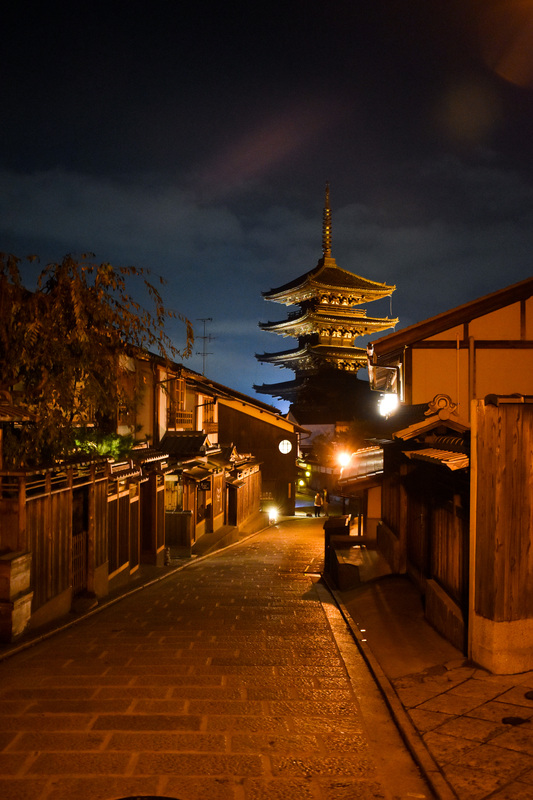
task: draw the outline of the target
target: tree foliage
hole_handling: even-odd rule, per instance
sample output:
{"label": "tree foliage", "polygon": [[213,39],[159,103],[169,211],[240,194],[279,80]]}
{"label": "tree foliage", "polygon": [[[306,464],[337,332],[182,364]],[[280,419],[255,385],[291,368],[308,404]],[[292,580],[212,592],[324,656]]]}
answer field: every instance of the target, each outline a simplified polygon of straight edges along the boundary
{"label": "tree foliage", "polygon": [[[13,255],[0,254],[0,389],[9,390],[23,407],[36,415],[38,421],[7,432],[4,445],[5,466],[25,466],[57,460],[75,450],[74,435],[77,428],[95,420],[105,429],[107,421],[116,421],[117,409],[130,410],[137,399],[126,390],[127,356],[138,350],[154,352],[166,359],[184,358],[191,354],[193,338],[192,325],[186,318],[165,308],[160,290],[150,281],[150,271],[131,266],[115,267],[107,263],[95,264],[87,254],[78,259],[68,255],[60,262],[48,264],[39,274],[36,287],[32,290],[24,286],[21,275],[21,260]],[[165,332],[165,322],[170,319],[180,319],[185,327],[185,347],[179,351]],[[153,309],[149,310],[130,294],[129,282],[136,282],[139,294],[148,298]]]}

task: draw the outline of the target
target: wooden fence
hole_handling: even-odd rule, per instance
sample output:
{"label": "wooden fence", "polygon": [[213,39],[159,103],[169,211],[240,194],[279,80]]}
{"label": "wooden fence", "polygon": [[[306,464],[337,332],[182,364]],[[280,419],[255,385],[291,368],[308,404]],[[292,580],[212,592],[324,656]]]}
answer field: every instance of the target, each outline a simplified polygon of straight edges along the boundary
{"label": "wooden fence", "polygon": [[[128,575],[139,567],[141,556],[140,468],[114,474],[106,460],[102,459],[54,470],[0,474],[0,551],[31,553],[31,588],[33,592],[32,613],[64,594],[65,598],[85,591],[106,593],[110,576],[127,571]],[[156,530],[154,546],[164,546],[164,526],[161,479],[154,478],[156,496],[162,500],[150,509],[156,513],[157,526],[149,519],[145,522],[150,535]]]}
{"label": "wooden fence", "polygon": [[107,461],[98,461],[51,471],[0,474],[0,514],[3,523],[0,538],[0,549],[31,553],[31,585],[33,592],[33,611],[72,587],[78,592],[90,587],[89,574],[107,560],[107,521],[102,500],[106,496],[107,482]]}
{"label": "wooden fence", "polygon": [[402,456],[399,448],[385,449],[383,488],[382,518],[390,533],[395,539],[400,555],[396,563],[401,565],[400,571],[407,570],[424,594],[429,581],[436,583],[458,608],[458,615],[466,619],[468,607],[469,527],[469,482],[467,472],[453,473],[444,467],[413,461],[408,462]]}

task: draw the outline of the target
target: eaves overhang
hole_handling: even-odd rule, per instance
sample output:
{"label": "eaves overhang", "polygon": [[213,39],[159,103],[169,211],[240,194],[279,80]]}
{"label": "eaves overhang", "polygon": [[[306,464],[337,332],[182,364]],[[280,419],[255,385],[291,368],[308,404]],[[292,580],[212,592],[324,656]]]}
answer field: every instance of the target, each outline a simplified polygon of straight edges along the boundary
{"label": "eaves overhang", "polygon": [[318,290],[357,294],[359,303],[391,295],[397,287],[383,283],[375,282],[338,267],[334,258],[325,255],[312,270],[281,286],[262,292],[262,296],[266,299],[291,304],[296,301],[299,294],[303,293],[309,296],[315,295]]}
{"label": "eaves overhang", "polygon": [[443,466],[453,471],[460,470],[465,470],[469,468],[470,460],[467,454],[443,450],[436,448],[423,448],[419,450],[402,451],[405,456],[411,460],[419,460]]}
{"label": "eaves overhang", "polygon": [[355,493],[358,493],[382,485],[383,479],[383,471],[339,480],[337,485],[340,496],[346,496],[348,497]]}
{"label": "eaves overhang", "polygon": [[438,427],[444,426],[459,433],[466,433],[470,427],[459,420],[444,416],[442,413],[437,413],[427,417],[421,421],[416,422],[400,430],[394,431],[392,435],[394,439],[405,441],[409,440],[421,435],[430,433],[433,430]]}

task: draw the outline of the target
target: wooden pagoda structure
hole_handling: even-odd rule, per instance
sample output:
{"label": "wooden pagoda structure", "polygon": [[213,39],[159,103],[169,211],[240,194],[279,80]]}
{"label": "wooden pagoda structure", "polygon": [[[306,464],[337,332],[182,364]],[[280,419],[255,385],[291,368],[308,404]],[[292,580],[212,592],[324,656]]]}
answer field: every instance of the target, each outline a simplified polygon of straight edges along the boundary
{"label": "wooden pagoda structure", "polygon": [[311,409],[317,421],[334,421],[324,419],[325,415],[340,419],[351,419],[348,406],[354,399],[349,397],[358,370],[367,366],[366,347],[356,347],[356,339],[366,335],[372,335],[397,325],[398,319],[369,317],[360,304],[374,301],[391,295],[396,287],[363,278],[339,267],[331,253],[332,232],[329,188],[327,184],[323,217],[323,255],[314,268],[286,284],[261,293],[266,300],[298,307],[285,320],[258,324],[262,330],[297,339],[297,346],[293,349],[272,353],[256,354],[257,360],[294,370],[294,379],[285,382],[255,386],[257,392],[271,395],[290,402],[292,410],[301,421],[309,416],[305,409]]}

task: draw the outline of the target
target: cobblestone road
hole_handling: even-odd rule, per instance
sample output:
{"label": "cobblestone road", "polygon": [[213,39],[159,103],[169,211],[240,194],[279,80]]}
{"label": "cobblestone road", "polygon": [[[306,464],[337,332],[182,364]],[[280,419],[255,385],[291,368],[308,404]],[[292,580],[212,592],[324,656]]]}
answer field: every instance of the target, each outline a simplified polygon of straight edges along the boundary
{"label": "cobblestone road", "polygon": [[200,800],[360,800],[432,797],[406,750],[339,611],[308,567],[319,562],[323,551],[323,521],[305,518],[286,521],[222,552],[198,561],[38,644],[0,663],[0,799],[5,800],[109,800],[142,796]]}

